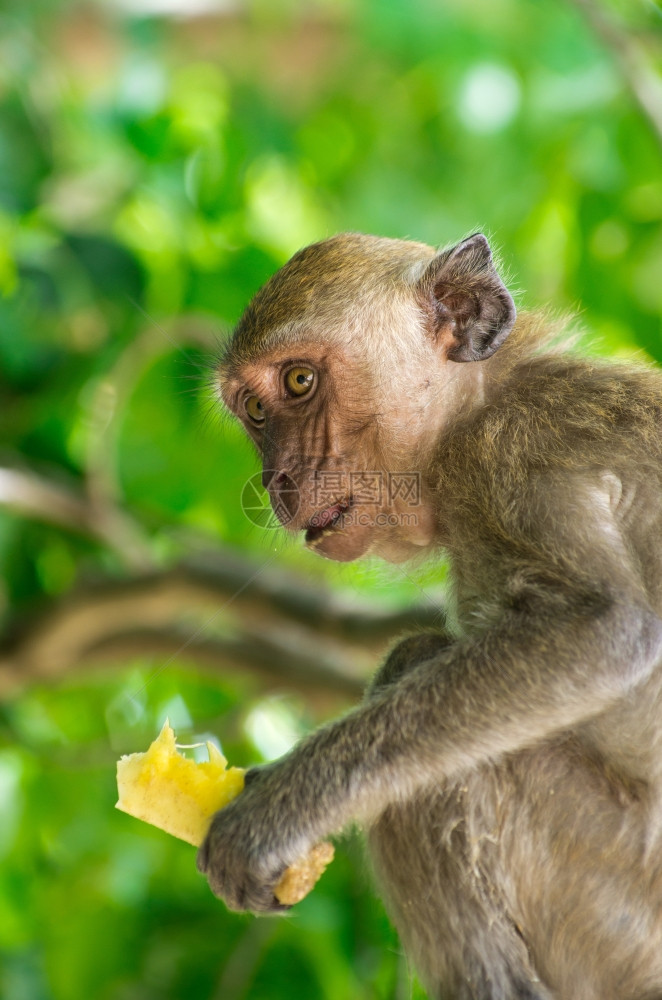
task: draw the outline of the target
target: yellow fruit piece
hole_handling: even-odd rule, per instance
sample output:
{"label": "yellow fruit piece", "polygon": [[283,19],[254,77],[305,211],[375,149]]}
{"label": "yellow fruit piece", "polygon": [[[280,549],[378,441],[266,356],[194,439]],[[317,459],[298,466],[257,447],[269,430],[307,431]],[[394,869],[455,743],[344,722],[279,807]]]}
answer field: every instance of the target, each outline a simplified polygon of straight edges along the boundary
{"label": "yellow fruit piece", "polygon": [[304,859],[293,864],[286,870],[275,888],[275,894],[280,903],[290,905],[298,902],[309,893],[334,857],[334,846],[328,842],[322,842],[312,847]]}
{"label": "yellow fruit piece", "polygon": [[146,752],[124,756],[117,762],[118,809],[147,822],[195,846],[199,846],[204,839],[214,813],[225,806],[242,791],[244,784],[244,770],[236,767],[227,768],[227,760],[212,743],[206,742],[209,761],[198,763],[181,755],[177,749],[174,732],[167,720],[159,735]]}
{"label": "yellow fruit piece", "polygon": [[[227,760],[212,743],[206,742],[209,760],[198,763],[179,754],[174,733],[167,720],[159,735],[145,752],[123,756],[117,763],[118,809],[155,826],[195,846],[202,843],[214,814],[239,794],[244,786],[244,768],[227,767]],[[286,870],[275,889],[275,895],[281,903],[291,905],[301,900],[312,888],[332,859],[334,851],[332,844],[325,842],[314,846],[306,857]]]}

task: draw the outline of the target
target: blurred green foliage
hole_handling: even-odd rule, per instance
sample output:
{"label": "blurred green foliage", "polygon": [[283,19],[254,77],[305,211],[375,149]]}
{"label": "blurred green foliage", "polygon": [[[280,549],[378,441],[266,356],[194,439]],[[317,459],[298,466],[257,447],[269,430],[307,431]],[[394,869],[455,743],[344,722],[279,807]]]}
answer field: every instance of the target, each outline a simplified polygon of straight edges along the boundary
{"label": "blurred green foliage", "polygon": [[[301,244],[347,228],[444,244],[480,228],[492,234],[522,305],[580,312],[593,349],[662,358],[662,176],[659,140],[616,68],[570,0],[328,0],[314,4],[284,0],[238,4],[166,4],[177,16],[152,14],[145,0],[111,3],[7,0],[0,12],[0,465],[27,467],[58,483],[121,502],[140,526],[152,559],[161,563],[220,541],[254,552],[277,550],[278,559],[341,584],[400,601],[439,580],[437,569],[331,568],[249,524],[237,500],[257,462],[237,428],[220,419],[206,386],[208,360],[254,290]],[[227,914],[195,873],[192,849],[114,812],[114,761],[119,752],[143,748],[168,713],[185,739],[220,733],[232,762],[250,762],[278,747],[257,739],[265,718],[285,729],[285,743],[314,722],[296,697],[267,702],[246,679],[212,680],[180,663],[154,659],[118,665],[116,671],[37,686],[5,702],[0,713],[0,856],[0,997],[5,1000],[319,998],[415,998],[394,934],[370,889],[359,844],[347,839],[318,889],[285,920],[255,920]],[[105,543],[0,509],[0,610],[8,629],[26,612],[95,576],[126,573],[121,555]],[[641,50],[660,55],[660,10],[654,3],[602,3],[650,44]]]}

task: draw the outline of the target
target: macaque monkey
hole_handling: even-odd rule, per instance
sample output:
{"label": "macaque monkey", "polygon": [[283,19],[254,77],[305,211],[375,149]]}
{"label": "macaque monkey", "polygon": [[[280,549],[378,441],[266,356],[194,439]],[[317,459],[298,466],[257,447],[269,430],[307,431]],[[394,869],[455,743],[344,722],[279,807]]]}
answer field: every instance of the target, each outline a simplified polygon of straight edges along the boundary
{"label": "macaque monkey", "polygon": [[[214,890],[233,910],[278,911],[273,889],[285,868],[321,839],[354,821],[362,825],[388,910],[431,998],[451,1000],[662,1000],[662,376],[644,367],[583,359],[552,344],[545,321],[517,314],[482,234],[440,253],[418,243],[346,233],[304,249],[275,274],[249,305],[216,372],[220,394],[260,450],[274,507],[288,531],[303,533],[305,544],[327,558],[348,562],[369,553],[396,562],[421,554],[446,553],[452,581],[447,621],[437,630],[407,637],[394,647],[358,708],[306,737],[281,759],[252,771],[245,792],[215,817],[197,862]],[[416,479],[416,496],[401,486]]]}

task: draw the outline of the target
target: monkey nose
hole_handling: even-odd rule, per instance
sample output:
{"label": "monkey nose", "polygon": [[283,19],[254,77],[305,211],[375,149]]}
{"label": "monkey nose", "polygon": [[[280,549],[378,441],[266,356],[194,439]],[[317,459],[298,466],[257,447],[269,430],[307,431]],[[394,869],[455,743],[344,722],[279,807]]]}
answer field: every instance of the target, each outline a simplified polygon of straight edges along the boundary
{"label": "monkey nose", "polygon": [[262,484],[265,489],[269,490],[281,488],[289,478],[284,471],[278,471],[271,469],[264,469],[262,473]]}
{"label": "monkey nose", "polygon": [[295,481],[285,472],[281,470],[264,470],[262,474],[262,481],[264,488],[268,491],[274,513],[283,526],[289,526],[298,513],[300,503],[299,490]]}

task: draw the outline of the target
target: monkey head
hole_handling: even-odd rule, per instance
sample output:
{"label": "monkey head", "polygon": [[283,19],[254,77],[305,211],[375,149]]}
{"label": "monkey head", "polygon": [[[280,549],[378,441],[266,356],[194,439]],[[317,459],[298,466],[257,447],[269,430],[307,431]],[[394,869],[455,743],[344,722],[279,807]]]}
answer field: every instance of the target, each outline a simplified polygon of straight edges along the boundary
{"label": "monkey head", "polygon": [[420,243],[344,233],[303,249],[278,271],[256,295],[242,317],[219,365],[216,381],[226,405],[237,416],[262,455],[264,483],[277,516],[288,530],[305,533],[306,545],[325,557],[347,562],[370,552],[398,562],[435,543],[437,530],[432,484],[426,474],[442,431],[482,398],[485,365],[465,362],[486,362],[506,338],[515,320],[514,302],[497,274],[486,238],[479,233],[440,253]]}

